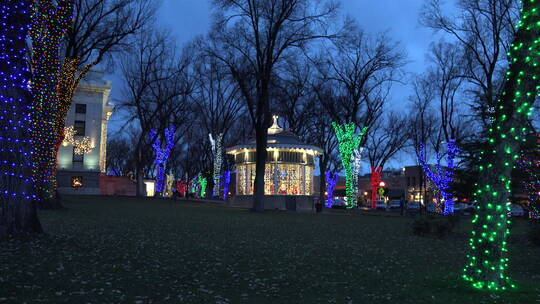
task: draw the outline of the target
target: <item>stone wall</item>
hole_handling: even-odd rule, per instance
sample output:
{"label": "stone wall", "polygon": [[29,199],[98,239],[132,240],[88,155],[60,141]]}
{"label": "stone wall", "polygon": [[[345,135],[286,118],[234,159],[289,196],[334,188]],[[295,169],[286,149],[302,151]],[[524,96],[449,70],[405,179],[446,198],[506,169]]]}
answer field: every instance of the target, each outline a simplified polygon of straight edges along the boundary
{"label": "stone wall", "polygon": [[[264,205],[266,210],[281,210],[285,211],[308,212],[315,212],[314,201],[314,196],[300,196],[278,195],[265,195],[264,198]],[[230,199],[226,204],[232,207],[247,208],[251,208],[253,201],[252,202],[253,196],[242,196],[237,195]]]}

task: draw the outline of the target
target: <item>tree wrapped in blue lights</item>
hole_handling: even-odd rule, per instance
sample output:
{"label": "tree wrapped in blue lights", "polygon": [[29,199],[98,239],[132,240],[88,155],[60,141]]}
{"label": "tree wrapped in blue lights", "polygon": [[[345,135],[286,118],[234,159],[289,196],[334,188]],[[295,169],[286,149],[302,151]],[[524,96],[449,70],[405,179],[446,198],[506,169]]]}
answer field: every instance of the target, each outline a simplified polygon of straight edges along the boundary
{"label": "tree wrapped in blue lights", "polygon": [[32,140],[31,126],[32,98],[28,83],[32,76],[27,64],[27,56],[26,39],[30,28],[31,0],[0,0],[0,134],[0,238],[31,233],[42,232],[33,201],[36,197],[33,190],[32,161]]}
{"label": "tree wrapped in blue lights", "polygon": [[329,170],[327,171],[326,172],[327,194],[327,200],[326,207],[328,208],[332,208],[333,200],[333,192],[339,178],[339,174],[337,173],[333,173],[333,172]]}
{"label": "tree wrapped in blue lights", "polygon": [[223,199],[226,200],[227,200],[228,194],[228,188],[230,183],[231,171],[227,171],[229,170],[225,171],[223,177],[222,176],[223,184],[222,182],[224,191],[223,194]]}
{"label": "tree wrapped in blue lights", "polygon": [[454,160],[459,153],[459,149],[456,145],[455,140],[450,140],[447,145],[447,166],[443,169],[441,165],[441,160],[442,158],[438,152],[436,155],[436,160],[435,171],[433,171],[427,163],[425,155],[425,147],[424,143],[420,143],[418,159],[421,166],[426,175],[432,182],[440,194],[439,196],[445,201],[443,213],[447,215],[454,213],[454,206],[453,195],[451,192],[451,182],[452,184],[455,168]]}
{"label": "tree wrapped in blue lights", "polygon": [[517,28],[516,36],[508,54],[510,66],[506,76],[502,94],[499,96],[492,115],[492,123],[486,131],[488,138],[479,154],[480,167],[479,181],[476,186],[475,197],[477,201],[477,212],[473,219],[473,230],[469,243],[470,249],[464,271],[463,278],[475,288],[493,291],[515,287],[506,273],[509,262],[507,244],[509,219],[507,213],[509,209],[508,204],[511,191],[511,173],[514,163],[519,157],[520,146],[526,141],[529,130],[528,121],[534,110],[533,106],[540,91],[540,4],[538,0],[524,0],[521,12],[521,18]]}
{"label": "tree wrapped in blue lights", "polygon": [[363,128],[358,136],[356,134],[356,127],[354,123],[349,123],[342,126],[335,122],[331,122],[339,143],[339,148],[342,164],[346,174],[346,186],[347,208],[352,208],[356,206],[356,197],[354,193],[354,183],[353,160],[352,158],[354,151],[358,149],[363,137],[368,129],[367,126]]}
{"label": "tree wrapped in blue lights", "polygon": [[152,145],[155,152],[155,158],[154,163],[157,167],[156,186],[155,188],[157,193],[162,193],[164,185],[166,164],[170,154],[174,146],[175,140],[175,127],[171,126],[170,128],[165,128],[165,140],[164,147],[154,128],[150,132],[150,138],[154,140],[153,145]]}

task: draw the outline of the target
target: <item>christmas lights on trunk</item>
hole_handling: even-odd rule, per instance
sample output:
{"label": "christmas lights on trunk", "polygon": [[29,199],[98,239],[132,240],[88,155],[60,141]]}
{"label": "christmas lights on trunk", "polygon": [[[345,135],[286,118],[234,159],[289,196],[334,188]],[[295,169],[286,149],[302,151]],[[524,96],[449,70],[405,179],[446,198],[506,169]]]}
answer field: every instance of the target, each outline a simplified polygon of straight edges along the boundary
{"label": "christmas lights on trunk", "polygon": [[157,193],[162,193],[164,186],[166,168],[166,164],[170,154],[174,146],[175,130],[175,126],[170,127],[165,129],[165,142],[163,147],[162,143],[159,137],[153,128],[150,132],[150,136],[151,140],[154,140],[153,145],[152,145],[155,152],[155,159],[154,164],[156,165],[157,169],[156,184],[155,188]]}
{"label": "christmas lights on trunk", "polygon": [[352,122],[342,126],[333,121],[332,125],[336,134],[339,144],[339,148],[342,164],[346,174],[346,186],[347,208],[352,208],[356,206],[356,197],[354,193],[354,183],[353,156],[354,151],[358,149],[362,139],[366,132],[368,127],[363,128],[358,136],[356,134],[356,127]]}
{"label": "christmas lights on trunk", "polygon": [[71,23],[73,8],[73,0],[60,0],[55,3],[51,0],[33,1],[32,16],[32,26],[30,32],[30,37],[32,41],[32,62],[33,76],[31,86],[33,97],[33,111],[32,116],[33,126],[32,130],[33,136],[33,154],[35,187],[39,198],[47,200],[55,198],[57,186],[56,174],[58,149],[63,140],[62,136],[64,125],[64,120],[59,121],[57,115],[62,111],[58,99],[58,82],[60,71],[60,52],[64,36]]}
{"label": "christmas lights on trunk", "polygon": [[510,177],[514,162],[519,158],[519,146],[526,140],[526,136],[529,132],[527,121],[532,113],[534,104],[540,89],[540,17],[539,0],[524,0],[521,12],[521,17],[517,30],[516,36],[508,54],[510,66],[506,76],[503,93],[498,100],[493,116],[492,124],[487,131],[489,137],[479,157],[480,163],[480,173],[475,195],[478,203],[477,212],[473,220],[473,229],[470,241],[470,252],[467,257],[468,261],[464,269],[463,278],[475,288],[493,291],[498,290],[504,290],[515,286],[507,275],[507,269],[509,262],[507,243],[507,238],[509,233],[507,213],[509,209],[507,204],[510,196]]}
{"label": "christmas lights on trunk", "polygon": [[439,194],[439,198],[444,200],[444,208],[443,213],[446,215],[454,213],[454,206],[453,195],[451,192],[451,186],[455,169],[454,159],[459,154],[459,149],[456,145],[455,140],[450,140],[447,145],[447,167],[443,169],[441,165],[441,157],[439,153],[437,153],[436,158],[437,162],[435,166],[435,173],[427,163],[425,155],[425,147],[424,143],[420,143],[420,146],[418,159],[421,166],[426,175],[432,182],[436,188]]}

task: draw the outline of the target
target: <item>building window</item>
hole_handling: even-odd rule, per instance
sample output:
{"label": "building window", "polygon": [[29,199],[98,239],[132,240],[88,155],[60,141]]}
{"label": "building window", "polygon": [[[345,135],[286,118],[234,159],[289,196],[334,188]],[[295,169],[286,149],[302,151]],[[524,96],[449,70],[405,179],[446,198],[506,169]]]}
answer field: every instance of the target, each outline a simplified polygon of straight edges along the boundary
{"label": "building window", "polygon": [[73,163],[83,163],[84,159],[84,154],[76,154],[75,151],[75,146],[73,149],[73,157],[72,159]]}
{"label": "building window", "polygon": [[85,121],[75,121],[74,124],[75,135],[78,136],[84,136],[85,134]]}
{"label": "building window", "polygon": [[85,114],[86,112],[86,104],[75,104],[75,113]]}
{"label": "building window", "polygon": [[71,186],[74,188],[79,188],[83,186],[83,180],[82,176],[72,176],[71,181]]}

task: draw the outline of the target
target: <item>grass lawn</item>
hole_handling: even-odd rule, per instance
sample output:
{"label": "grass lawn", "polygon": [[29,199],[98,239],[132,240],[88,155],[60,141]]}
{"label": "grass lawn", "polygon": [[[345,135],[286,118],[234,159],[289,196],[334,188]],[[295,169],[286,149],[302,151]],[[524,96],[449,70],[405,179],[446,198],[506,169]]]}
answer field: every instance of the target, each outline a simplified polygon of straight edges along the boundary
{"label": "grass lawn", "polygon": [[304,303],[540,303],[540,250],[523,243],[526,222],[517,220],[509,245],[511,259],[510,275],[518,285],[517,290],[492,294],[472,290],[459,278],[464,264],[470,226],[470,218],[461,221],[456,233],[444,240],[412,236],[410,226],[411,218],[374,216],[336,212],[321,215],[268,212],[264,214],[255,214],[245,210],[153,199],[85,197],[66,197],[65,210],[40,212],[40,217],[47,234],[26,240],[0,241],[0,303]]}

